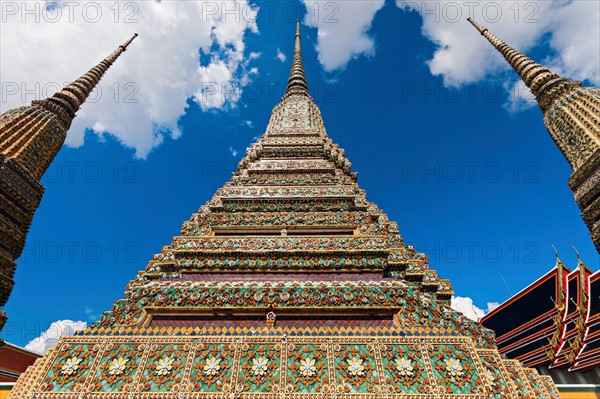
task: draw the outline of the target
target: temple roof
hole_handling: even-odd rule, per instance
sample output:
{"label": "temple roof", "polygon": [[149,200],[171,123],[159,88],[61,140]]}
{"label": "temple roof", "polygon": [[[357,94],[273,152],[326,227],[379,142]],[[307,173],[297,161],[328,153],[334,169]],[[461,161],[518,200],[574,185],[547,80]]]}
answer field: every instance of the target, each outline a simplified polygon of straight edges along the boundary
{"label": "temple roof", "polygon": [[510,358],[517,359],[529,367],[547,366],[551,369],[569,367],[571,371],[584,371],[600,365],[600,328],[600,302],[594,298],[600,298],[600,272],[592,273],[578,255],[577,267],[571,271],[563,265],[557,254],[557,264],[553,269],[482,318],[482,324],[496,332],[499,351]]}

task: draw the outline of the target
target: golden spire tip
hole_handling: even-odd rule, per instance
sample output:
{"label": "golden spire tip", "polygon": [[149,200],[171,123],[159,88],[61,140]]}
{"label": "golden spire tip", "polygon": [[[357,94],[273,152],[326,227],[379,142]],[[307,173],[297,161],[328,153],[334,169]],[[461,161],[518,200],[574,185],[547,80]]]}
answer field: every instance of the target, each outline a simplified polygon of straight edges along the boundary
{"label": "golden spire tip", "polygon": [[483,35],[487,30],[488,29],[484,28],[480,25],[474,20],[472,18],[468,17],[467,20],[469,22]]}
{"label": "golden spire tip", "polygon": [[138,37],[138,33],[134,33],[132,37],[128,39],[125,43],[118,47],[120,47],[124,52],[127,48],[131,43],[134,39]]}

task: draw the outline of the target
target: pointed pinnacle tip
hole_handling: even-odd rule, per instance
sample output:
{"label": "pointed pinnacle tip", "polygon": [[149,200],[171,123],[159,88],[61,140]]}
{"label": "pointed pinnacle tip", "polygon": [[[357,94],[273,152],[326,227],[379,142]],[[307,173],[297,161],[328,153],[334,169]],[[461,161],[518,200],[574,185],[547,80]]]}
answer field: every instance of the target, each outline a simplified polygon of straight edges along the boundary
{"label": "pointed pinnacle tip", "polygon": [[554,244],[551,244],[551,245],[554,250],[557,261],[559,258],[559,256],[558,251]]}
{"label": "pointed pinnacle tip", "polygon": [[134,33],[126,42],[119,46],[124,52],[127,48],[136,37],[138,37],[138,34],[136,33]]}
{"label": "pointed pinnacle tip", "polygon": [[487,28],[484,28],[480,25],[473,19],[470,17],[468,17],[467,20],[472,25],[483,35],[487,30]]}
{"label": "pointed pinnacle tip", "polygon": [[574,250],[576,252],[577,260],[580,261],[580,255],[576,247],[575,246],[571,246]]}

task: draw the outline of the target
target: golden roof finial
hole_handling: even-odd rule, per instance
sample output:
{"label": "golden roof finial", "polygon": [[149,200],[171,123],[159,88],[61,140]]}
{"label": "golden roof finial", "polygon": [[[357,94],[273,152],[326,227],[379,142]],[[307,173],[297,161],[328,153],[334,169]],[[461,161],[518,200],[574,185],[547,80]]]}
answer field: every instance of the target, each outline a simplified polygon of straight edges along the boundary
{"label": "golden roof finial", "polygon": [[579,272],[580,294],[580,298],[587,303],[587,282],[586,273],[591,274],[590,269],[585,265],[581,259],[580,255],[576,248],[577,247],[572,246],[576,253],[577,257],[578,266]]}
{"label": "golden roof finial", "polygon": [[552,248],[554,249],[555,255],[557,262],[559,259],[560,261],[559,256],[557,249],[554,244],[551,244]]}
{"label": "golden roof finial", "polygon": [[558,310],[562,312],[564,308],[565,294],[564,289],[565,291],[564,280],[564,274],[565,266],[559,257],[558,251],[556,247],[552,243],[552,247],[555,253],[556,262],[555,266],[557,270],[557,282],[558,286],[557,289],[557,300],[555,303],[553,299],[553,301],[557,307]]}
{"label": "golden roof finial", "polygon": [[554,249],[555,255],[555,266],[559,271],[561,274],[562,276],[562,272],[565,267],[561,259],[560,259],[558,251],[554,244],[551,244],[552,248]]}
{"label": "golden roof finial", "polygon": [[576,247],[575,246],[571,246],[574,250],[576,254],[578,263],[578,266],[581,262],[582,263],[579,252],[578,251]]}

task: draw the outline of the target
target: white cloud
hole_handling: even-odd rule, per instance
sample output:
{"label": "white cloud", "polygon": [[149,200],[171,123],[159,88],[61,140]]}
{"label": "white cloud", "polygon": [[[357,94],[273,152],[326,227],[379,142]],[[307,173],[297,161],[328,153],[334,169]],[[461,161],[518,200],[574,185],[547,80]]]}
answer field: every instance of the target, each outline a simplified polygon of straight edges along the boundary
{"label": "white cloud", "polygon": [[472,320],[477,321],[485,315],[485,311],[475,306],[472,299],[468,297],[452,296],[451,301],[451,308],[463,314],[467,317]]}
{"label": "white cloud", "polygon": [[60,320],[52,323],[46,331],[42,332],[40,336],[30,341],[24,348],[41,355],[45,353],[49,349],[55,346],[61,336],[72,336],[77,331],[83,330],[87,327],[87,323],[82,321]]}
{"label": "white cloud", "polygon": [[242,125],[247,127],[251,129],[255,128],[254,127],[254,123],[250,120],[246,120],[242,122]]}
{"label": "white cloud", "polygon": [[467,317],[472,320],[477,321],[485,315],[491,312],[495,309],[501,305],[497,302],[488,302],[487,307],[485,311],[482,309],[474,305],[474,303],[472,299],[468,297],[452,296],[451,301],[451,308],[461,313]]}
{"label": "white cloud", "polygon": [[[592,1],[569,1],[557,0],[543,1],[501,2],[485,0],[480,2],[458,2],[451,0],[420,2],[409,0],[396,0],[396,5],[408,13],[415,12],[422,18],[422,33],[436,44],[437,48],[428,64],[432,74],[442,76],[447,84],[478,82],[500,72],[507,72],[509,67],[497,52],[465,19],[470,16],[514,47],[525,52],[540,44],[549,45],[552,57],[540,61],[573,79],[588,80],[596,84],[600,84],[600,59],[589,54],[597,54],[600,49],[600,3]],[[361,55],[371,56],[374,52],[375,43],[367,33],[370,28],[376,12],[384,6],[384,0],[369,1],[365,0],[333,3],[321,0],[302,0],[307,9],[305,24],[318,29],[317,49],[320,61],[326,70],[330,71],[344,68],[350,60]]]}
{"label": "white cloud", "polygon": [[319,60],[326,70],[331,71],[345,68],[349,61],[362,55],[369,56],[374,55],[374,40],[367,34],[375,14],[385,4],[384,0],[363,0],[336,2],[313,0],[302,0],[308,10],[304,21],[305,25],[318,28],[318,36],[316,49],[319,55]]}
{"label": "white cloud", "polygon": [[487,305],[487,309],[486,314],[491,312],[500,306],[500,303],[496,302],[488,302]]}
{"label": "white cloud", "polygon": [[286,56],[283,52],[282,53],[278,47],[276,58],[280,60],[282,63],[286,61]]}
{"label": "white cloud", "polygon": [[87,306],[84,306],[84,310],[90,321],[96,321],[99,317],[98,315],[94,310]]}
{"label": "white cloud", "polygon": [[537,105],[537,102],[534,95],[521,79],[517,80],[518,81],[510,80],[505,83],[504,87],[508,94],[508,99],[503,106],[511,113],[522,111]]}
{"label": "white cloud", "polygon": [[559,9],[550,22],[553,34],[550,40],[551,47],[557,51],[559,56],[552,58],[548,65],[558,72],[573,79],[580,80],[588,80],[596,85],[600,85],[600,57],[597,56],[600,51],[600,3],[592,1],[572,1]]}
{"label": "white cloud", "polygon": [[229,150],[230,152],[233,157],[236,157],[238,155],[238,151],[232,147],[230,145]]}
{"label": "white cloud", "polygon": [[[591,1],[560,1],[498,2],[494,1],[462,2],[443,0],[432,2],[417,2],[406,0],[397,0],[397,5],[407,12],[415,11],[423,18],[422,33],[436,44],[436,50],[427,65],[433,75],[442,76],[447,85],[482,81],[492,76],[505,73],[510,81],[505,87],[509,93],[507,108],[512,111],[528,108],[532,104],[524,100],[526,95],[517,84],[518,77],[499,54],[465,19],[470,16],[508,44],[526,54],[536,45],[548,46],[552,56],[544,60],[536,60],[573,79],[587,79],[596,84],[600,83],[600,58],[592,55],[600,52],[600,3]],[[545,44],[546,34],[551,38]]]}
{"label": "white cloud", "polygon": [[[144,158],[167,137],[178,138],[182,133],[178,128],[178,120],[186,111],[188,99],[194,98],[203,110],[233,107],[240,98],[239,90],[248,82],[247,62],[261,55],[254,52],[244,63],[245,35],[248,31],[258,32],[255,20],[257,9],[249,5],[249,0],[238,0],[215,3],[191,1],[85,2],[70,2],[55,1],[54,11],[46,10],[44,1],[11,3],[9,11],[3,6],[2,34],[0,41],[3,56],[0,62],[3,84],[18,87],[15,95],[3,87],[2,112],[15,107],[28,104],[34,99],[51,95],[58,88],[82,75],[136,32],[140,35],[111,68],[101,82],[99,91],[80,110],[67,138],[67,144],[74,147],[83,145],[85,129],[93,129],[97,135],[112,134],[125,146],[135,149],[136,156]],[[29,10],[37,8],[38,14],[25,14],[25,7]],[[206,56],[206,61],[200,66],[200,51]],[[237,8],[239,15],[224,12]],[[26,95],[26,90],[35,92]]]}
{"label": "white cloud", "polygon": [[223,107],[227,102],[236,103],[240,96],[240,87],[233,82],[233,75],[227,64],[221,60],[215,60],[208,65],[199,67],[200,78],[203,83],[194,96],[196,101],[200,106],[204,110]]}

